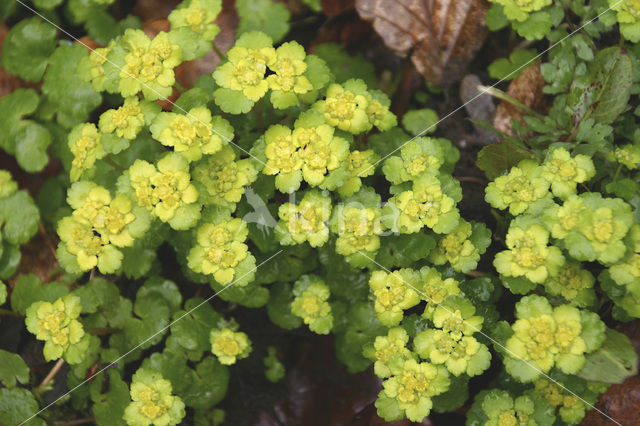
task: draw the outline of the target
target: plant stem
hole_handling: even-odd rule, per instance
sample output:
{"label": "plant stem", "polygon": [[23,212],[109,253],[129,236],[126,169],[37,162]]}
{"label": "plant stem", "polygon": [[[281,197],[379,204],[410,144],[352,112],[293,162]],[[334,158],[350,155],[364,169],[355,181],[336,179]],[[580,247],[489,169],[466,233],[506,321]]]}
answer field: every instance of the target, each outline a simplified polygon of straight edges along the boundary
{"label": "plant stem", "polygon": [[85,417],[87,418],[83,418],[77,419],[63,423],[59,424],[56,424],[56,426],[71,426],[89,423],[95,422],[93,417]]}
{"label": "plant stem", "polygon": [[529,115],[533,116],[540,119],[544,119],[544,116],[521,102],[503,91],[494,87],[480,85],[476,87],[478,91],[488,94],[496,98],[500,99],[513,105],[520,109]]}
{"label": "plant stem", "polygon": [[223,60],[225,56],[219,49],[215,44],[214,42],[212,46],[212,47],[217,56],[221,59],[219,60]]}
{"label": "plant stem", "polygon": [[14,312],[10,310],[4,309],[0,309],[0,316],[12,316],[21,318],[24,316],[16,312]]}
{"label": "plant stem", "polygon": [[54,378],[58,373],[64,364],[64,359],[60,358],[41,383],[36,389],[36,392],[43,389],[48,383],[54,379]]}
{"label": "plant stem", "polygon": [[618,178],[621,171],[622,165],[623,164],[619,164],[616,171],[612,182],[616,182],[617,178]]}
{"label": "plant stem", "polygon": [[106,163],[110,165],[114,168],[119,171],[123,171],[126,169],[114,162],[111,158],[107,157],[105,157],[101,159],[106,162]]}

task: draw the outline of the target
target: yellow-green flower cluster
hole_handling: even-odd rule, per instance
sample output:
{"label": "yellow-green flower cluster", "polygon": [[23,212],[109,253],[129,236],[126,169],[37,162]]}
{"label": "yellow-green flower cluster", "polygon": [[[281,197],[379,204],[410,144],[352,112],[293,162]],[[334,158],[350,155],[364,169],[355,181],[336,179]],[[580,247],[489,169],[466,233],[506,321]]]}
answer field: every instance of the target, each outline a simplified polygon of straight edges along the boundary
{"label": "yellow-green flower cluster", "polygon": [[300,244],[307,242],[313,247],[319,247],[323,245],[328,241],[329,235],[328,223],[331,215],[331,199],[322,195],[318,190],[310,190],[304,194],[303,198],[299,204],[289,203],[284,203],[279,207],[278,214],[280,219],[275,230],[278,239],[282,245],[291,245]]}
{"label": "yellow-green flower cluster", "polygon": [[200,160],[204,154],[213,154],[219,151],[225,143],[233,138],[233,129],[227,121],[219,117],[212,117],[211,113],[208,108],[201,106],[193,108],[186,114],[181,114],[170,112],[163,112],[157,115],[150,128],[153,137],[165,146],[172,147],[175,152],[179,153],[190,162]]}
{"label": "yellow-green flower cluster", "polygon": [[525,277],[533,283],[542,283],[550,277],[556,276],[565,260],[560,249],[554,246],[549,246],[549,232],[542,226],[532,221],[523,220],[512,221],[505,241],[508,249],[497,254],[494,259],[494,265],[499,274],[510,277]]}
{"label": "yellow-green flower cluster", "polygon": [[576,374],[585,364],[585,354],[598,348],[604,340],[605,327],[596,314],[581,310],[569,305],[561,305],[553,308],[545,297],[534,295],[523,297],[516,305],[516,321],[512,326],[513,334],[506,342],[506,357],[504,362],[507,372],[517,379],[523,382],[533,381],[543,373],[547,373],[554,366],[567,374]]}
{"label": "yellow-green flower cluster", "polygon": [[504,13],[508,19],[520,22],[526,21],[529,17],[530,13],[540,10],[552,4],[552,0],[489,0],[493,3],[501,4],[504,8]]}
{"label": "yellow-green flower cluster", "polygon": [[11,175],[8,171],[4,170],[0,170],[0,198],[4,198],[8,197],[12,195],[17,191],[18,187],[17,183],[13,179]]}
{"label": "yellow-green flower cluster", "polygon": [[106,154],[101,141],[101,135],[94,124],[84,123],[73,128],[68,137],[68,145],[70,150],[73,155],[73,159],[71,165],[70,178],[71,182],[75,182],[88,170],[94,167],[96,160],[103,158]]}
{"label": "yellow-green flower cluster", "polygon": [[390,102],[386,96],[376,91],[368,91],[365,82],[359,79],[351,79],[342,84],[331,84],[327,90],[325,99],[316,102],[313,107],[322,113],[326,122],[332,126],[351,133],[357,134],[369,131],[375,126],[381,131],[388,130],[397,124],[397,120],[394,114],[389,111]]}
{"label": "yellow-green flower cluster", "polygon": [[239,218],[218,219],[215,223],[206,223],[200,226],[197,231],[196,244],[190,251],[187,258],[189,267],[195,272],[212,275],[219,284],[225,285],[241,278],[246,278],[244,271],[251,275],[251,279],[245,279],[235,284],[246,285],[253,277],[252,269],[255,265],[255,258],[251,255],[245,242],[248,234],[248,230],[245,223]]}
{"label": "yellow-green flower cluster", "polygon": [[270,67],[273,74],[269,75],[266,80],[272,92],[270,98],[273,105],[277,108],[282,109],[299,105],[298,95],[303,95],[315,89],[309,80],[304,74],[308,67],[305,61],[306,55],[304,47],[295,42],[287,42],[276,48],[276,60]]}
{"label": "yellow-green flower cluster", "polygon": [[423,315],[425,318],[432,319],[435,309],[445,301],[449,296],[458,296],[462,294],[458,281],[450,277],[444,279],[438,270],[425,266],[419,270],[420,279],[418,288],[422,297],[426,302],[426,306]]}
{"label": "yellow-green flower cluster", "polygon": [[450,385],[450,378],[446,369],[441,366],[436,366],[427,362],[418,362],[413,359],[409,359],[404,361],[399,371],[394,375],[383,382],[383,389],[378,396],[376,406],[380,412],[382,404],[389,404],[393,407],[392,412],[400,412],[411,421],[422,422],[429,413],[432,407],[432,397],[446,392]]}
{"label": "yellow-green flower cluster", "polygon": [[623,240],[633,224],[633,215],[630,205],[617,198],[603,198],[600,193],[584,193],[577,196],[571,196],[559,207],[555,206],[547,211],[546,217],[553,237],[563,239],[565,246],[569,252],[576,260],[587,261],[598,261],[604,264],[611,264],[617,262],[625,256],[626,246]]}
{"label": "yellow-green flower cluster", "polygon": [[633,296],[640,299],[640,224],[634,224],[631,229],[630,233],[632,244],[632,251],[623,260],[609,268],[609,272],[613,280],[620,285],[624,285]]}
{"label": "yellow-green flower cluster", "polygon": [[446,194],[439,178],[433,175],[423,174],[413,181],[412,189],[400,193],[391,198],[385,206],[386,213],[385,225],[390,229],[404,233],[417,233],[425,226],[440,234],[450,233],[458,224],[460,217],[456,204],[457,200]]}
{"label": "yellow-green flower cluster", "polygon": [[320,277],[313,275],[304,275],[294,285],[293,292],[294,298],[291,304],[291,312],[295,315],[303,319],[304,323],[308,325],[310,330],[318,334],[328,334],[333,327],[333,316],[331,307],[328,301],[330,294],[329,288]]}
{"label": "yellow-green flower cluster", "polygon": [[490,232],[481,224],[475,224],[473,225],[482,229],[478,231],[484,234],[472,239],[473,230],[471,223],[461,219],[456,227],[449,233],[441,237],[436,246],[429,254],[429,260],[436,265],[443,265],[448,262],[454,270],[465,273],[476,268],[480,255],[484,253],[490,241]]}
{"label": "yellow-green flower cluster", "polygon": [[574,157],[564,148],[550,149],[547,153],[547,157],[541,166],[542,169],[541,176],[550,183],[552,193],[557,197],[564,198],[577,193],[577,184],[585,182],[592,178],[595,174],[595,168],[592,161],[588,156],[579,154]]}
{"label": "yellow-green flower cluster", "polygon": [[[228,61],[216,69],[213,75],[219,88],[214,95],[217,99],[227,96],[233,98],[238,96],[247,102],[245,106],[228,108],[230,112],[247,112],[255,102],[264,97],[268,90],[271,90],[271,103],[275,108],[284,109],[301,104],[298,96],[307,94],[315,89],[307,74],[308,67],[307,56],[303,47],[295,42],[286,42],[274,50],[272,39],[265,34],[257,31],[251,31],[242,34],[234,46],[227,53]],[[225,101],[221,100],[220,104],[225,111]]]}
{"label": "yellow-green flower cluster", "polygon": [[596,295],[593,289],[595,279],[590,272],[582,268],[580,262],[569,261],[560,269],[556,276],[550,276],[542,283],[547,293],[554,296],[561,296],[571,304],[581,307],[585,307],[592,306],[596,299]]}
{"label": "yellow-green flower cluster", "polygon": [[213,23],[221,9],[221,0],[188,0],[183,2],[169,14],[168,19],[171,24],[171,29],[174,30],[187,27],[205,41],[213,41],[220,31],[219,27]]}
{"label": "yellow-green flower cluster", "polygon": [[412,358],[412,353],[407,347],[409,337],[406,331],[401,327],[394,327],[388,330],[387,336],[377,336],[373,344],[363,347],[363,354],[368,358],[374,361],[374,372],[377,377],[386,378],[401,371],[404,361]]}
{"label": "yellow-green flower cluster", "polygon": [[189,171],[189,163],[183,156],[177,153],[168,153],[154,165],[142,160],[136,160],[128,170],[119,180],[118,185],[121,191],[127,193],[140,206],[146,209],[163,222],[168,222],[173,229],[184,230],[193,227],[200,217],[200,205],[195,201],[198,201],[198,191],[192,183]]}
{"label": "yellow-green flower cluster", "polygon": [[35,302],[27,308],[25,322],[28,330],[35,335],[37,339],[45,341],[43,355],[47,361],[55,360],[62,357],[70,364],[76,364],[82,362],[89,344],[88,335],[85,334],[82,324],[78,320],[82,307],[80,299],[74,295],[68,294],[51,303],[44,301]]}
{"label": "yellow-green flower cluster", "polygon": [[193,179],[201,185],[200,197],[203,203],[230,207],[234,207],[240,200],[245,191],[245,187],[251,184],[256,180],[258,173],[253,163],[250,159],[245,159],[237,160],[234,150],[229,146],[225,146],[218,152],[207,157],[193,168],[192,175]]}
{"label": "yellow-green flower cluster", "polygon": [[282,192],[288,193],[299,189],[302,179],[312,186],[319,186],[324,189],[335,189],[336,184],[329,180],[331,173],[340,167],[349,154],[349,144],[345,139],[334,136],[334,129],[326,124],[321,124],[310,126],[301,126],[297,121],[294,130],[282,125],[275,125],[270,127],[265,134],[265,149],[266,161],[263,173],[269,175],[276,175],[276,187]]}
{"label": "yellow-green flower cluster", "polygon": [[97,48],[92,50],[89,55],[81,60],[78,66],[78,71],[84,80],[91,83],[94,89],[98,92],[107,91],[112,92],[116,92],[117,88],[105,73],[104,65],[107,61],[107,57],[117,43],[115,41],[111,41],[107,47]]}
{"label": "yellow-green flower cluster", "polygon": [[61,240],[58,249],[61,262],[67,267],[76,271],[87,271],[97,266],[102,273],[112,273],[120,268],[123,255],[116,247],[128,247],[133,245],[135,239],[143,236],[150,224],[150,218],[147,212],[133,204],[130,198],[123,194],[118,194],[113,198],[108,190],[91,182],[83,181],[76,183],[70,188],[67,199],[69,204],[74,210],[71,216],[64,217],[58,224],[58,234]]}
{"label": "yellow-green flower cluster", "polygon": [[382,271],[375,271],[371,274],[369,285],[375,299],[374,308],[380,322],[386,326],[391,327],[399,324],[403,317],[404,311],[416,305],[420,302],[420,297],[416,289],[420,289],[420,273],[411,269],[399,269],[389,273]]}
{"label": "yellow-green flower cluster", "polygon": [[153,105],[157,105],[146,101],[140,102],[138,96],[133,96],[125,99],[123,105],[117,109],[112,109],[108,110],[101,115],[99,122],[99,128],[102,133],[115,133],[118,137],[130,140],[134,140],[145,124],[145,113],[144,109],[150,109]]}
{"label": "yellow-green flower cluster", "polygon": [[175,82],[174,68],[180,64],[182,59],[182,51],[179,45],[171,43],[167,33],[162,31],[151,40],[142,30],[132,29],[127,29],[117,45],[123,52],[113,52],[109,57],[110,59],[113,54],[116,64],[122,61],[114,56],[124,56],[122,60],[123,65],[119,73],[118,90],[124,98],[135,95],[141,90],[147,100],[165,99],[172,94],[172,87]]}
{"label": "yellow-green flower cluster", "polygon": [[[380,207],[380,196],[371,188],[361,189],[357,195],[334,208],[330,224],[331,231],[339,236],[336,240],[336,252],[346,257],[353,266],[359,265],[364,266],[370,263],[369,258],[373,258],[380,246],[380,240],[379,236],[383,231],[381,220],[382,211]],[[358,198],[364,199],[368,198],[367,203],[363,204]]]}
{"label": "yellow-green flower cluster", "polygon": [[479,316],[475,315],[475,308],[472,303],[461,297],[453,297],[448,299],[443,303],[435,308],[432,318],[435,329],[429,329],[419,332],[414,339],[415,352],[423,359],[427,359],[432,363],[438,365],[443,364],[452,375],[459,376],[464,373],[470,376],[479,375],[489,367],[491,358],[488,348],[483,344],[477,341],[473,334],[481,330],[484,319]]}
{"label": "yellow-green flower cluster", "polygon": [[235,364],[237,360],[248,357],[252,349],[251,343],[248,337],[245,333],[235,331],[229,328],[223,328],[219,329],[215,328],[210,331],[211,351],[223,365],[230,365]]}
{"label": "yellow-green flower cluster", "polygon": [[486,189],[485,200],[494,207],[500,209],[508,209],[512,215],[518,215],[525,212],[529,208],[531,204],[549,195],[549,183],[546,179],[542,177],[542,170],[537,163],[531,160],[523,160],[517,166],[512,168],[507,175],[501,176],[489,183]]}
{"label": "yellow-green flower cluster", "polygon": [[414,180],[423,174],[437,175],[441,166],[444,164],[444,151],[435,139],[426,137],[418,137],[405,144],[400,150],[400,156],[392,156],[387,159],[382,169],[388,181],[395,185]]}
{"label": "yellow-green flower cluster", "polygon": [[616,12],[618,21],[620,25],[620,31],[624,37],[634,44],[640,42],[640,1],[636,0],[623,0],[621,1],[613,0],[608,1],[610,7]]}
{"label": "yellow-green flower cluster", "polygon": [[[628,144],[621,147],[615,148],[613,156],[616,161],[630,170],[636,170],[640,165],[640,145],[634,145]],[[639,22],[639,32],[640,30],[640,20]]]}
{"label": "yellow-green flower cluster", "polygon": [[185,415],[185,405],[180,397],[172,394],[173,390],[171,382],[163,378],[159,372],[145,368],[141,368],[133,375],[130,390],[131,401],[125,409],[123,418],[129,426],[147,426],[151,425],[166,426],[179,424]]}
{"label": "yellow-green flower cluster", "polygon": [[347,177],[342,185],[338,189],[338,193],[343,197],[348,197],[359,191],[362,186],[362,178],[370,176],[375,173],[375,165],[379,159],[379,156],[372,150],[358,151],[360,150],[354,150],[349,154],[345,160]]}
{"label": "yellow-green flower cluster", "polygon": [[481,408],[488,421],[482,424],[489,426],[537,426],[538,424],[534,418],[536,405],[529,395],[522,395],[514,399],[507,391],[494,389],[481,396]]}
{"label": "yellow-green flower cluster", "polygon": [[557,384],[545,378],[540,378],[535,383],[535,391],[544,397],[551,406],[558,409],[558,413],[563,421],[568,424],[578,424],[584,417],[588,406],[579,398],[573,394],[569,393]]}
{"label": "yellow-green flower cluster", "polygon": [[264,96],[269,89],[269,85],[265,77],[268,68],[274,65],[277,59],[277,55],[270,37],[260,32],[249,32],[242,35],[227,53],[228,62],[219,66],[213,74],[217,84],[221,87],[240,93],[254,103]]}

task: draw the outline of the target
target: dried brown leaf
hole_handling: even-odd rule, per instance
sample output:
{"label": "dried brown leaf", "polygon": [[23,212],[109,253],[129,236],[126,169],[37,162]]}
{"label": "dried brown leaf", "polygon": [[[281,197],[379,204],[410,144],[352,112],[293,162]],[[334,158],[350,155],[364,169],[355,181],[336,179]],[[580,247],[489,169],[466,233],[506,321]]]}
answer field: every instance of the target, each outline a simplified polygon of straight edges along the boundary
{"label": "dried brown leaf", "polygon": [[[635,376],[627,378],[623,383],[611,385],[606,393],[600,396],[596,408],[616,420],[619,424],[628,425],[637,424],[640,417],[640,376]],[[635,321],[621,325],[616,329],[629,337],[637,353],[640,354],[640,320]],[[580,424],[584,426],[606,426],[616,424],[596,410],[590,410]]]}
{"label": "dried brown leaf", "polygon": [[354,9],[354,0],[322,0],[322,6],[324,14],[330,17],[334,17]]}
{"label": "dried brown leaf", "polygon": [[[510,84],[506,93],[531,109],[542,112],[545,108],[545,101],[544,94],[542,90],[546,83],[540,71],[540,60],[528,67],[515,79]],[[508,102],[502,101],[497,108],[495,117],[493,123],[494,127],[500,131],[513,136],[511,119],[513,119],[523,122],[524,112],[516,106]]]}
{"label": "dried brown leaf", "polygon": [[433,84],[441,85],[460,80],[466,73],[465,68],[482,44],[488,33],[484,23],[488,6],[486,0],[356,0],[356,8],[362,18],[373,22],[373,27],[383,39],[387,46],[402,56],[411,55],[412,61],[420,73]]}

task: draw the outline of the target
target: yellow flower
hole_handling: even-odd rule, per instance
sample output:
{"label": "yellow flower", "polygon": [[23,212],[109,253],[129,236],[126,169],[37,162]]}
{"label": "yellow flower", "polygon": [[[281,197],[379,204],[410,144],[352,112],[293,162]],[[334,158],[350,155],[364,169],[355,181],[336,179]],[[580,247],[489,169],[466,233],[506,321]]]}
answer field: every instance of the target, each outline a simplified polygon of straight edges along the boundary
{"label": "yellow flower", "polygon": [[242,332],[235,332],[231,329],[227,328],[221,329],[212,329],[210,333],[210,340],[212,347],[211,352],[217,357],[221,364],[226,365],[230,365],[235,364],[238,359],[246,358],[250,353],[252,349],[250,340],[246,334]]}
{"label": "yellow flower", "polygon": [[191,249],[187,258],[189,267],[196,272],[212,275],[219,284],[225,285],[233,281],[236,276],[236,271],[240,263],[246,259],[255,260],[249,253],[247,245],[244,243],[249,233],[245,223],[241,219],[235,218],[228,220],[223,220],[216,224],[208,223],[198,227],[196,246]]}
{"label": "yellow flower", "polygon": [[288,245],[301,244],[307,240],[312,247],[318,247],[323,245],[327,242],[329,235],[328,221],[331,215],[331,201],[329,197],[326,197],[316,190],[310,190],[304,196],[302,200],[298,205],[291,203],[286,203],[280,206],[278,212],[280,220],[276,229],[276,234],[281,244]]}
{"label": "yellow flower", "polygon": [[94,124],[80,124],[72,129],[68,138],[68,145],[73,156],[71,167],[70,176],[71,182],[77,181],[82,175],[86,171],[94,167],[96,160],[103,158],[106,154],[101,143],[101,135]]}
{"label": "yellow flower", "polygon": [[276,51],[272,46],[272,39],[265,34],[256,31],[252,31],[243,34],[236,43],[227,53],[228,62],[218,67],[213,75],[217,83],[220,87],[240,92],[250,101],[255,102],[264,96],[269,88],[269,84],[265,77],[268,67],[272,67],[277,61]]}

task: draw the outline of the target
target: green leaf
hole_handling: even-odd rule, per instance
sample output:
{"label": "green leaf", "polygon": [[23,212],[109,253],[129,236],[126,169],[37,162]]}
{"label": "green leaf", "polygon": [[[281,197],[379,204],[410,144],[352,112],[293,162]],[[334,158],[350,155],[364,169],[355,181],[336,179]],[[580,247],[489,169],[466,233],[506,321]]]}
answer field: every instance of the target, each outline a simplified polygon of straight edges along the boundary
{"label": "green leaf", "polygon": [[155,249],[147,248],[137,242],[141,240],[136,240],[134,246],[121,249],[124,257],[122,262],[123,272],[126,277],[136,279],[142,278],[145,275],[150,271],[154,261],[157,257]]}
{"label": "green leaf", "polygon": [[182,303],[182,296],[175,282],[156,276],[146,280],[143,285],[138,291],[135,299],[144,298],[150,295],[157,295],[165,299],[172,312],[174,312],[179,309]]}
{"label": "green leaf", "polygon": [[56,45],[56,37],[57,31],[55,27],[37,17],[32,17],[21,21],[12,28],[7,35],[4,40],[2,48],[2,65],[8,72],[15,74],[28,81],[39,81],[42,77],[47,66],[47,60],[54,50]]}
{"label": "green leaf", "polygon": [[53,302],[59,298],[65,295],[69,292],[68,288],[60,283],[54,282],[43,284],[35,274],[24,274],[19,276],[17,281],[12,291],[11,298],[11,307],[13,311],[24,315],[28,307],[34,302],[41,301]]}
{"label": "green leaf", "polygon": [[628,178],[624,178],[618,180],[614,182],[610,182],[605,185],[605,188],[607,192],[616,196],[622,198],[627,201],[631,201],[640,191],[638,183],[634,180]]}
{"label": "green leaf", "polygon": [[108,309],[115,305],[117,305],[119,301],[119,291],[116,285],[111,282],[101,278],[96,278],[79,287],[73,291],[73,294],[80,298],[82,306],[82,312],[87,314],[97,312],[99,308],[104,307]]}
{"label": "green leaf", "polygon": [[33,200],[26,191],[18,191],[9,197],[4,198],[0,204],[0,227],[3,239],[12,244],[22,244],[28,241],[37,232],[39,224],[40,216],[39,211]]}
{"label": "green leaf", "polygon": [[519,35],[529,40],[540,40],[550,33],[552,24],[550,14],[545,11],[538,11],[530,14],[528,19],[522,22],[512,21],[512,25]]}
{"label": "green leaf", "polygon": [[452,375],[450,378],[450,384],[449,388],[445,393],[432,397],[433,405],[433,410],[438,413],[441,413],[454,411],[463,406],[469,396],[469,390],[468,388],[469,378],[465,373],[457,377]]}
{"label": "green leaf", "polygon": [[[222,318],[221,315],[214,311],[208,303],[201,304],[205,299],[197,298],[192,298],[185,302],[184,310],[181,310],[174,313],[170,339],[172,340],[183,349],[191,360],[201,360],[203,353],[210,352],[211,346],[209,339],[210,330],[216,326]],[[180,321],[175,321],[180,317]],[[190,314],[185,315],[186,311]]]}
{"label": "green leaf", "polygon": [[492,31],[497,31],[505,27],[509,24],[509,19],[505,16],[502,5],[496,3],[492,3],[486,15],[486,24],[488,28]]}
{"label": "green leaf", "polygon": [[245,114],[249,112],[255,103],[250,100],[240,91],[236,91],[225,88],[219,88],[214,91],[213,95],[215,103],[225,112],[232,114]]}
{"label": "green leaf", "polygon": [[426,108],[425,109],[413,110],[406,112],[402,119],[402,124],[405,129],[414,136],[430,134],[436,131],[436,126],[438,122],[438,115],[434,110]]}
{"label": "green leaf", "polygon": [[408,267],[420,260],[426,258],[429,253],[435,246],[436,242],[434,237],[425,233],[419,233],[417,234],[410,234],[392,235],[381,238],[381,245],[376,258],[376,262],[380,263],[384,268],[390,269],[396,267]]}
{"label": "green leaf", "polygon": [[[29,390],[21,388],[2,388],[0,391],[0,424],[13,425],[21,424],[40,409],[33,395]],[[45,422],[38,418],[35,418],[24,424],[27,426],[44,426]]]}
{"label": "green leaf", "polygon": [[86,48],[80,45],[68,45],[59,47],[50,58],[50,64],[45,75],[42,90],[49,100],[57,108],[57,120],[60,124],[69,129],[74,126],[87,120],[91,111],[101,103],[101,95],[95,91],[90,83],[84,81],[76,71],[78,64],[88,53]]}
{"label": "green leaf", "polygon": [[270,297],[266,307],[269,318],[273,323],[285,329],[291,329],[300,327],[302,323],[302,319],[291,312],[291,304],[293,300],[292,288],[290,284],[286,283],[276,283],[270,287]]}
{"label": "green leaf", "polygon": [[608,124],[612,122],[626,109],[633,83],[633,65],[628,53],[618,47],[609,47],[598,52],[594,60],[589,66],[587,74],[574,80],[567,101],[568,108],[574,116],[577,122],[590,117],[601,123]]}
{"label": "green leaf", "polygon": [[0,140],[0,147],[10,154],[15,154],[17,135],[27,127],[29,122],[22,120],[23,117],[33,114],[37,109],[39,102],[39,97],[36,91],[32,89],[16,89],[13,93],[3,96],[0,100],[0,131],[3,136]]}
{"label": "green leaf", "polygon": [[15,153],[16,159],[21,167],[26,171],[32,173],[41,171],[48,164],[49,160],[47,149],[52,140],[52,134],[43,126],[34,122],[30,122],[17,136],[17,143],[15,149]]}
{"label": "green leaf", "polygon": [[[108,381],[99,375],[91,384],[90,389],[91,397],[94,403],[92,409],[94,415],[95,421],[98,425],[105,425],[124,426],[126,424],[122,418],[125,409],[130,402],[129,389],[126,383],[120,378],[120,374],[116,370],[110,369],[108,372]],[[106,383],[108,383],[108,390],[105,392],[101,392]]]}
{"label": "green leaf", "polygon": [[[6,302],[7,294],[7,289],[6,284],[1,281],[0,282],[0,306],[4,304]],[[2,248],[1,243],[0,245],[0,251]]]}
{"label": "green leaf", "polygon": [[376,71],[375,66],[361,54],[352,56],[347,53],[341,45],[333,43],[325,43],[315,46],[314,53],[319,57],[324,60],[334,76],[336,82],[341,83],[353,78],[358,78],[363,80],[368,87],[375,87],[377,82]]}
{"label": "green leaf", "polygon": [[480,169],[484,171],[488,179],[493,180],[512,167],[517,165],[521,160],[526,159],[535,158],[532,154],[524,148],[513,143],[506,141],[485,146],[478,154],[478,158],[476,164]]}
{"label": "green leaf", "polygon": [[508,81],[514,79],[523,72],[529,62],[537,56],[537,51],[534,49],[522,49],[513,51],[509,56],[509,58],[501,58],[496,60],[489,65],[488,70],[490,76],[495,79]]}
{"label": "green leaf", "polygon": [[237,36],[249,31],[255,30],[264,32],[272,38],[274,42],[280,41],[289,31],[289,25],[290,13],[284,4],[275,2],[271,0],[237,0],[235,6],[240,20],[236,32]]}
{"label": "green leaf", "polygon": [[63,0],[33,0],[34,5],[39,9],[51,10],[61,4]]}
{"label": "green leaf", "polygon": [[16,271],[21,258],[20,246],[15,245],[5,244],[3,248],[3,252],[0,258],[0,279],[7,279],[13,276]]}
{"label": "green leaf", "polygon": [[499,276],[504,286],[509,289],[512,293],[517,294],[523,295],[528,293],[532,291],[538,285],[523,277],[517,277]]}
{"label": "green leaf", "polygon": [[614,330],[607,329],[606,334],[606,339],[602,346],[595,352],[586,355],[586,363],[583,368],[577,375],[587,380],[606,383],[622,383],[625,378],[636,375],[638,370],[637,366],[638,362],[638,356],[629,338],[623,334]]}
{"label": "green leaf", "polygon": [[29,369],[23,359],[19,355],[0,349],[0,381],[7,387],[12,387],[16,385],[16,380],[25,385],[29,380]]}

